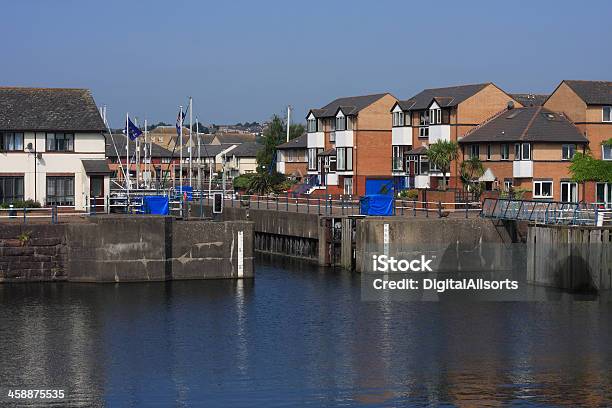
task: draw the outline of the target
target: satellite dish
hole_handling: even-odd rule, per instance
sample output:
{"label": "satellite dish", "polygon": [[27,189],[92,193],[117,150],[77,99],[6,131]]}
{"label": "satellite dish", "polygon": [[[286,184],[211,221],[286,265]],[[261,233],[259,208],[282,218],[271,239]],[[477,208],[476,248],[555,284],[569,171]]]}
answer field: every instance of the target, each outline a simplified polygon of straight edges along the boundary
{"label": "satellite dish", "polygon": [[514,102],[512,101],[508,101],[508,102],[507,106],[508,110],[512,110],[514,107]]}
{"label": "satellite dish", "polygon": [[42,160],[42,153],[40,152],[39,151],[36,155],[36,156],[38,160]]}
{"label": "satellite dish", "polygon": [[29,150],[33,150],[33,146],[31,142],[27,144],[26,148]]}

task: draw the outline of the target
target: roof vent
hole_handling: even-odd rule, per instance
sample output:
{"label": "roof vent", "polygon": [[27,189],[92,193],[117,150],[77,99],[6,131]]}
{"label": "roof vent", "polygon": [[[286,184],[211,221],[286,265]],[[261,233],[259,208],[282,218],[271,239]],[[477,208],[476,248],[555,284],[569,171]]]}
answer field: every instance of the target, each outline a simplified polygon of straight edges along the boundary
{"label": "roof vent", "polygon": [[507,105],[507,109],[510,110],[512,110],[514,107],[514,102],[512,101],[508,101]]}

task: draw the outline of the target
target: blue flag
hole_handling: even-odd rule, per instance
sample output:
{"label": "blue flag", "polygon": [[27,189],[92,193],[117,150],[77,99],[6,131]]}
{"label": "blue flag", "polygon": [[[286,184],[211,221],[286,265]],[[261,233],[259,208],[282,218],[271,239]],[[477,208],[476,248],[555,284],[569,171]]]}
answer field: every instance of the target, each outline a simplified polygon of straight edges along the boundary
{"label": "blue flag", "polygon": [[134,140],[141,135],[142,135],[142,131],[128,118],[128,125],[126,130],[124,127],[123,133],[128,135],[130,139],[130,140]]}

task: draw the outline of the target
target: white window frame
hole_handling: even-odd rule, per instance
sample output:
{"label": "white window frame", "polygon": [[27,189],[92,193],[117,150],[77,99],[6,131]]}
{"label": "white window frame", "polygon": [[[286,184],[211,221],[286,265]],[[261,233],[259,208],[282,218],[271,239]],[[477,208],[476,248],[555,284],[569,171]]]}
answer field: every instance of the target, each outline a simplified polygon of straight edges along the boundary
{"label": "white window frame", "polygon": [[317,119],[315,118],[311,119],[308,119],[307,122],[307,132],[309,133],[313,133],[317,132]]}
{"label": "white window frame", "polygon": [[492,144],[487,144],[486,147],[486,160],[491,160],[492,156]]}
{"label": "white window frame", "polygon": [[339,131],[343,131],[346,130],[346,117],[344,116],[337,116],[336,119],[335,130]]}
{"label": "white window frame", "polygon": [[430,124],[440,124],[441,122],[441,108],[436,108],[434,109],[430,109]]}
{"label": "white window frame", "polygon": [[509,160],[509,147],[510,145],[506,143],[500,145],[500,160]]}
{"label": "white window frame", "polygon": [[308,157],[308,170],[313,171],[317,170],[318,169],[317,148],[309,148],[307,153]]}
{"label": "white window frame", "polygon": [[[607,161],[612,160],[612,146],[608,145],[603,145],[602,143],[602,160],[606,160]],[[606,154],[607,151],[607,156]]]}
{"label": "white window frame", "polygon": [[353,148],[351,147],[346,147],[345,150],[345,171],[353,171]]}
{"label": "white window frame", "polygon": [[532,160],[531,157],[531,144],[529,143],[515,143],[515,155],[514,160],[517,161],[528,161]]}
{"label": "white window frame", "polygon": [[472,144],[470,145],[469,158],[475,158],[473,157],[479,158],[480,156],[480,145],[478,144]]}
{"label": "white window frame", "polygon": [[345,171],[346,165],[346,152],[345,148],[341,147],[340,148],[336,148],[336,158],[337,156],[336,165],[336,170],[339,171]]}
{"label": "white window frame", "polygon": [[[562,147],[562,160],[567,160],[565,161],[571,160],[575,154],[577,149],[577,145],[575,144],[563,144]],[[566,154],[566,150],[567,148],[567,153],[572,153],[567,155]],[[571,152],[571,147],[573,147],[573,152]]]}
{"label": "white window frame", "polygon": [[[537,181],[533,181],[533,198],[551,199],[554,195],[554,184],[552,180],[539,180]],[[543,195],[542,193],[544,184],[550,185],[550,195]]]}
{"label": "white window frame", "polygon": [[[561,191],[560,200],[561,202],[570,203],[578,203],[578,185],[576,182],[562,181],[560,184],[560,193]],[[564,192],[569,195],[569,200],[564,200]],[[563,190],[568,189],[567,192]]]}
{"label": "white window frame", "polygon": [[[602,122],[612,122],[612,106],[603,106],[602,109]],[[605,115],[606,109],[608,112],[608,119],[607,121]]]}
{"label": "white window frame", "polygon": [[513,180],[511,179],[505,179],[504,182],[504,191],[508,192],[512,189],[513,185]]}
{"label": "white window frame", "polygon": [[347,195],[352,195],[353,193],[353,178],[351,177],[344,177],[343,185],[344,187],[344,194]]}

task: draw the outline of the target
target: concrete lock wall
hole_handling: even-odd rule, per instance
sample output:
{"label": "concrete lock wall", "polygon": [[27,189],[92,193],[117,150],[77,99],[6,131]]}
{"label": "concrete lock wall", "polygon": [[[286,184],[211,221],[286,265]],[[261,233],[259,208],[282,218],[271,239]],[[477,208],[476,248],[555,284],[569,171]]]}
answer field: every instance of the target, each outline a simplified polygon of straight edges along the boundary
{"label": "concrete lock wall", "polygon": [[[254,276],[253,259],[253,224],[245,221],[227,222],[217,222],[198,220],[178,221],[170,217],[142,216],[130,217],[98,216],[82,223],[53,225],[0,225],[0,281],[38,281],[61,280],[88,282],[155,281],[181,279],[249,278]],[[31,235],[30,242],[24,245],[16,238],[26,229]]]}
{"label": "concrete lock wall", "polygon": [[529,226],[527,244],[527,278],[529,282],[537,284],[565,289],[582,291],[595,290],[607,290],[612,289],[612,229],[599,227],[538,226]]}
{"label": "concrete lock wall", "polygon": [[448,218],[430,219],[387,217],[369,217],[357,221],[355,250],[356,254],[356,272],[366,272],[366,262],[371,262],[371,254],[382,254],[386,252],[390,255],[398,257],[404,254],[414,252],[415,248],[430,249],[438,253],[446,248],[459,246],[470,249],[489,244],[493,247],[504,242],[503,237],[490,220],[477,218],[473,219],[452,219]]}

